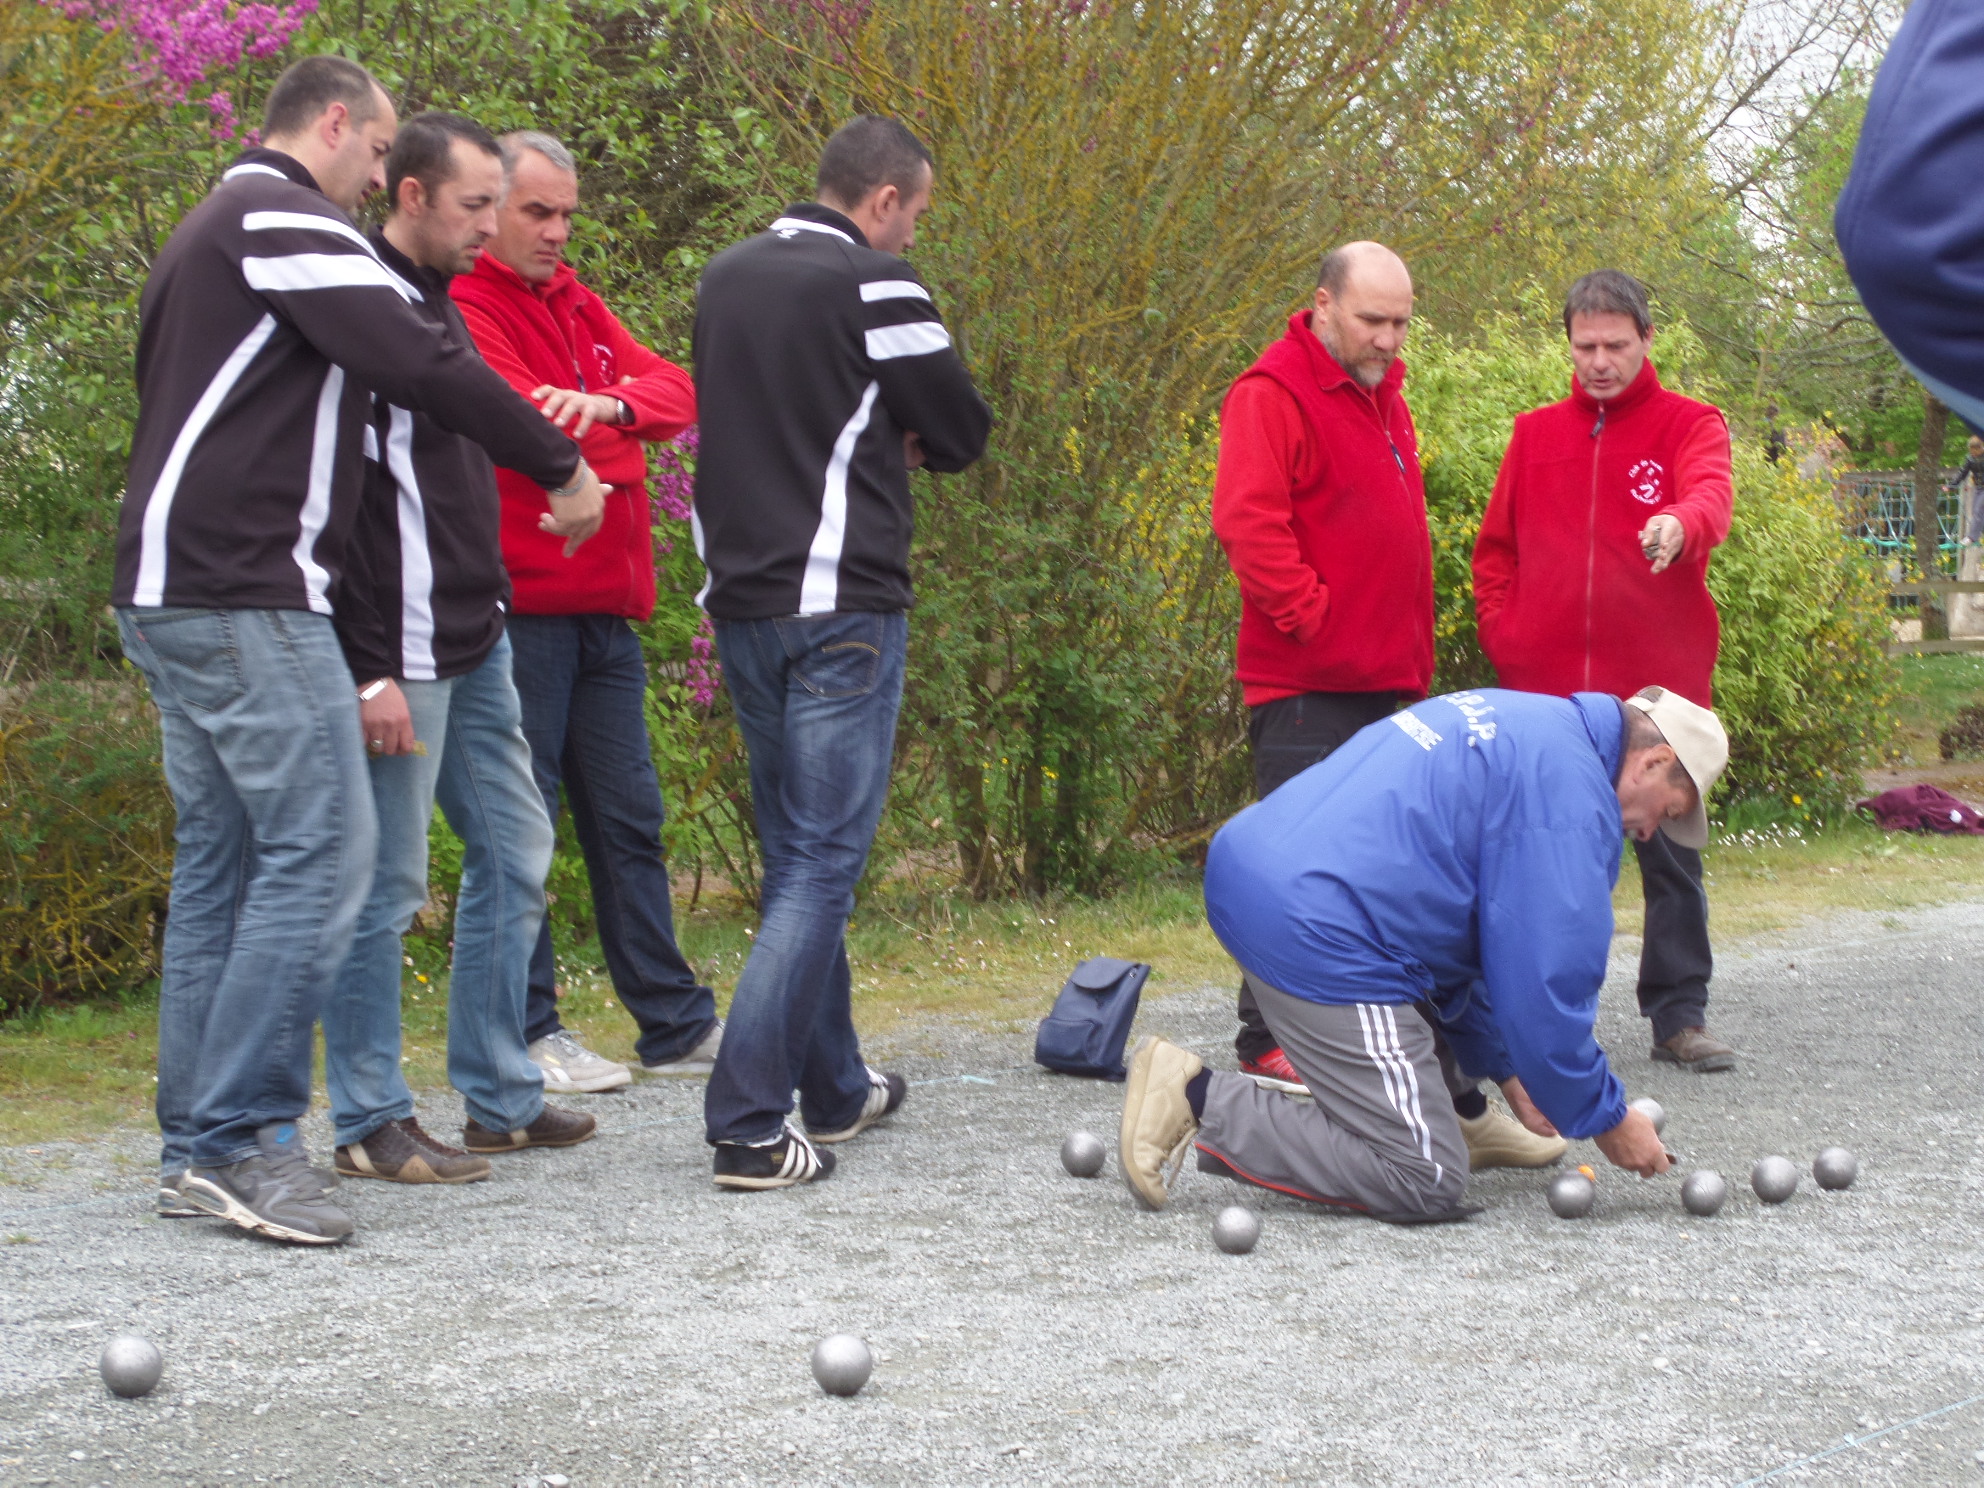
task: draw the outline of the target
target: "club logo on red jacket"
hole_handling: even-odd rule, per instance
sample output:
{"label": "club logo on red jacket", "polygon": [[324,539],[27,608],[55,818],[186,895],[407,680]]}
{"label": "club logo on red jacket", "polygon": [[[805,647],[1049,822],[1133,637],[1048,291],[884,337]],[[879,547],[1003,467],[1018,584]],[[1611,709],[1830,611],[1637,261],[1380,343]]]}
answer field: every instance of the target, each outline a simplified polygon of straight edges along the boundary
{"label": "club logo on red jacket", "polygon": [[1664,468],[1659,461],[1651,459],[1641,459],[1631,466],[1627,474],[1628,491],[1635,500],[1648,505],[1658,504],[1664,497]]}

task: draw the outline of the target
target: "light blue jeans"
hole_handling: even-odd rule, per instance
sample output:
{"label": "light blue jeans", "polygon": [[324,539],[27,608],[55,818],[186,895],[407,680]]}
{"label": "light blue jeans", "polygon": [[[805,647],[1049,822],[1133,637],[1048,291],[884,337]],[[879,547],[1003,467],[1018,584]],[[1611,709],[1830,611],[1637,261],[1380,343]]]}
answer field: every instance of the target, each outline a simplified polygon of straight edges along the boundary
{"label": "light blue jeans", "polygon": [[544,886],[553,851],[553,832],[532,774],[529,748],[522,735],[509,639],[505,636],[474,671],[441,681],[399,683],[426,754],[375,758],[369,761],[380,845],[374,881],[325,1015],[326,1070],[337,1144],[353,1144],[415,1108],[401,1069],[402,936],[428,897],[428,829],[437,800],[464,848],[463,872],[456,902],[448,1025],[448,1073],[472,1118],[494,1131],[518,1130],[536,1121],[543,1111],[542,1074],[526,1053],[524,1018],[528,965],[545,910]]}
{"label": "light blue jeans", "polygon": [[254,1154],[259,1127],[300,1118],[309,1106],[313,1031],[371,880],[375,847],[374,818],[352,680],[329,619],[304,610],[120,608],[118,620],[126,654],[147,678],[161,719],[164,770],[177,812],[175,861],[164,942],[160,998],[157,1112],[163,1138],[162,1171],[223,1165]]}

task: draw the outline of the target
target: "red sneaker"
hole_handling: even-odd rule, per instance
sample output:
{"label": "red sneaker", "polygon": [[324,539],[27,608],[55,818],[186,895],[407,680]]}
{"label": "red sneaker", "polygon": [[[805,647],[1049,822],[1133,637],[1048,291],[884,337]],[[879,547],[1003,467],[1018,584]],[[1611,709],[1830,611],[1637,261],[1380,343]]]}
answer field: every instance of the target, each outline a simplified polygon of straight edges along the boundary
{"label": "red sneaker", "polygon": [[1309,1094],[1306,1085],[1281,1048],[1276,1046],[1257,1059],[1240,1061],[1240,1070],[1263,1085],[1291,1093]]}

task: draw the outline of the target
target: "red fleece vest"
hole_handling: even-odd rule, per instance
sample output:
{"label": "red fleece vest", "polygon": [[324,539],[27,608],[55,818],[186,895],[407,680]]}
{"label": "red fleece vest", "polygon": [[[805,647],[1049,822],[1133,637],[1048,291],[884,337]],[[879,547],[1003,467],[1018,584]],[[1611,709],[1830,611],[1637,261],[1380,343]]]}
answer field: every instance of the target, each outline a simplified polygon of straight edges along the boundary
{"label": "red fleece vest", "polygon": [[1711,705],[1711,679],[1719,642],[1719,618],[1706,584],[1709,546],[1695,543],[1663,574],[1654,576],[1637,537],[1651,517],[1675,505],[1674,451],[1701,419],[1720,418],[1719,410],[1662,388],[1649,361],[1631,387],[1602,405],[1575,385],[1572,398],[1518,416],[1497,494],[1512,504],[1517,563],[1507,600],[1481,639],[1503,687],[1566,696],[1575,691],[1602,691],[1625,697],[1650,684],[1666,687],[1705,707]]}
{"label": "red fleece vest", "polygon": [[1378,388],[1369,394],[1340,368],[1314,334],[1304,311],[1241,378],[1268,377],[1293,395],[1307,427],[1303,465],[1293,476],[1292,526],[1303,560],[1315,569],[1329,593],[1321,633],[1305,644],[1280,629],[1267,614],[1243,600],[1236,661],[1236,676],[1250,687],[1327,692],[1399,692],[1413,701],[1424,696],[1433,671],[1433,603],[1430,541],[1414,426],[1402,392],[1403,362],[1395,362]]}

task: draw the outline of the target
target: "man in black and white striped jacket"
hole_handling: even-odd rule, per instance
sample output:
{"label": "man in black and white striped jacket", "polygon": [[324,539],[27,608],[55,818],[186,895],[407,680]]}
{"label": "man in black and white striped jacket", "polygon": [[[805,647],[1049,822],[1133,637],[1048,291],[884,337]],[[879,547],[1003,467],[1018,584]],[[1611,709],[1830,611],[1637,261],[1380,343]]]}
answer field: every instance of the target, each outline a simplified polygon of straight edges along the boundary
{"label": "man in black and white striped jacket", "polygon": [[214,1213],[269,1237],[315,1244],[342,1241],[353,1228],[306,1161],[295,1123],[308,1107],[312,1032],[371,878],[376,836],[354,685],[331,625],[332,605],[359,490],[362,438],[372,394],[428,414],[547,486],[556,521],[580,538],[597,523],[601,492],[572,444],[478,358],[412,312],[419,291],[382,263],[347,215],[379,182],[396,123],[391,102],[365,70],[339,57],[312,57],[289,69],[269,93],[262,148],[248,152],[180,225],[154,262],[142,299],[137,373],[140,407],[120,525],[114,598],[127,655],[146,674],[161,715],[165,770],[179,816],[161,992],[158,1114],[163,1134],[161,1214]]}
{"label": "man in black and white striped jacket", "polygon": [[[852,1021],[844,930],[886,794],[906,651],[912,506],[908,470],[960,471],[981,455],[992,422],[923,283],[901,258],[931,197],[931,154],[897,121],[866,116],[841,128],[821,155],[818,201],[792,207],[765,232],[716,256],[700,282],[694,344],[700,428],[693,517],[709,580],[703,596],[750,757],[753,805],[764,856],[762,924],[736,990],[705,1102],[717,1184],[755,1190],[809,1181],[832,1172],[834,1158],[813,1144],[846,1141],[901,1104],[904,1080],[866,1067]],[[806,1131],[789,1124],[795,1087]]]}

